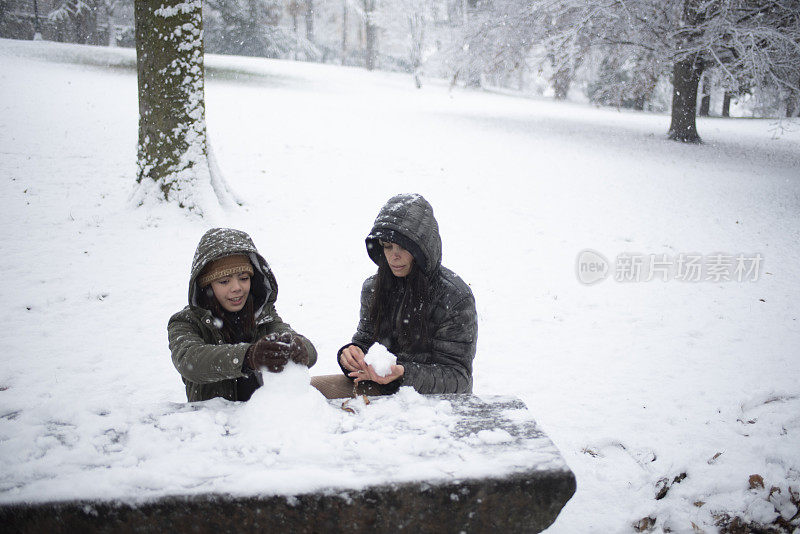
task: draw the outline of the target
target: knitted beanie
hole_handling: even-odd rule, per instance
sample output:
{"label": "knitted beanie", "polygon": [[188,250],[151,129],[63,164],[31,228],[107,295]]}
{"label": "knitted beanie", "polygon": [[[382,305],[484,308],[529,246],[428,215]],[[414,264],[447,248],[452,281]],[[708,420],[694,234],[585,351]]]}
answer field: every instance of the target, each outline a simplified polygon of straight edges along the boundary
{"label": "knitted beanie", "polygon": [[214,281],[230,275],[246,272],[252,276],[254,272],[252,265],[249,259],[246,255],[231,255],[219,259],[212,262],[205,267],[198,279],[199,287],[206,287]]}

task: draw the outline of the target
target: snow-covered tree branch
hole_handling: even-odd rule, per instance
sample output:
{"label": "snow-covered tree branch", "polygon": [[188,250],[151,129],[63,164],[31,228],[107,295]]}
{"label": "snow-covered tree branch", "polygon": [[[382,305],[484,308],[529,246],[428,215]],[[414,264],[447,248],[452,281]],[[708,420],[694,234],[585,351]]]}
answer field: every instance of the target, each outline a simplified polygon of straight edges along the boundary
{"label": "snow-covered tree branch", "polygon": [[[695,109],[699,80],[704,70],[714,67],[722,74],[722,83],[728,86],[776,87],[788,94],[796,94],[800,88],[800,0],[685,0],[667,3],[655,0],[547,0],[531,3],[520,0],[497,0],[487,8],[479,25],[473,27],[469,51],[488,68],[509,68],[532,51],[551,62],[555,73],[553,80],[557,95],[563,94],[564,81],[590,48],[600,55],[606,68],[633,67],[634,72],[647,72],[647,76],[639,77],[646,85],[634,92],[645,96],[655,77],[671,72],[673,87],[671,138],[691,142],[699,141],[695,123]],[[616,84],[621,91],[632,92],[625,84]]]}

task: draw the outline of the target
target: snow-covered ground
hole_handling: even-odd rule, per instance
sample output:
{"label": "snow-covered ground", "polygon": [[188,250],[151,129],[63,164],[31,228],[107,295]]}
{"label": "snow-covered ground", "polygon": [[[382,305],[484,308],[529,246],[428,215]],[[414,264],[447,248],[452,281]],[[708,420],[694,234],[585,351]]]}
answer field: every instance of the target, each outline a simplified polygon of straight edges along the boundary
{"label": "snow-covered ground", "polygon": [[[169,359],[166,319],[185,304],[191,256],[202,232],[213,225],[247,230],[272,266],[280,285],[279,313],[316,344],[320,357],[311,374],[338,373],[334,353],[355,331],[361,282],[374,270],[362,243],[381,204],[396,192],[420,192],[433,204],[443,236],[443,262],[470,283],[477,299],[480,335],[474,370],[476,394],[517,395],[559,448],[578,479],[578,491],[548,532],[625,532],[646,516],[655,519],[655,530],[714,532],[715,515],[727,514],[765,523],[797,513],[790,493],[800,487],[800,123],[700,118],[703,146],[683,145],[665,140],[669,117],[455,89],[433,81],[416,91],[409,77],[354,69],[246,58],[208,56],[206,98],[209,135],[222,171],[247,206],[200,219],[170,206],[133,207],[137,126],[135,56],[133,51],[0,40],[0,299],[6,331],[0,361],[0,501],[64,495],[62,473],[93,467],[99,452],[127,456],[141,487],[155,491],[176,481],[158,480],[159,466],[176,458],[149,429],[158,410],[185,401],[184,389]],[[701,281],[662,280],[617,282],[624,255],[655,255],[673,270],[681,257],[701,256]],[[587,248],[609,258],[611,275],[593,286],[580,283],[575,260]],[[713,280],[717,254],[763,259],[753,273],[720,270],[735,280]],[[181,482],[202,484],[208,465],[199,448],[189,448]],[[247,427],[245,409],[220,409],[221,419],[197,428],[223,428],[231,416]],[[73,482],[74,498],[97,493]],[[179,416],[169,424],[174,433],[189,427]]]}

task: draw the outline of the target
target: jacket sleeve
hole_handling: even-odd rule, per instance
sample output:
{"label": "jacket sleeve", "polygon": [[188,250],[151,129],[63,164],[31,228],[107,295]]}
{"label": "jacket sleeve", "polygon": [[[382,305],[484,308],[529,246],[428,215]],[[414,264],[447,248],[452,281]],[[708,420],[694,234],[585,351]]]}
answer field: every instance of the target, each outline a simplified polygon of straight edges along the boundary
{"label": "jacket sleeve", "polygon": [[250,344],[215,344],[206,342],[202,336],[196,319],[191,316],[189,312],[184,311],[173,315],[168,322],[168,335],[172,361],[178,371],[186,380],[196,383],[212,383],[244,376],[242,370],[245,353]]}
{"label": "jacket sleeve", "polygon": [[374,297],[374,283],[375,277],[374,276],[365,280],[362,286],[360,298],[360,307],[359,322],[357,326],[356,332],[353,336],[350,344],[357,345],[366,353],[370,347],[374,344],[374,328],[370,316],[370,308],[372,300]]}
{"label": "jacket sleeve", "polygon": [[413,354],[398,354],[398,364],[404,365],[404,376],[398,385],[411,386],[421,394],[443,393],[470,393],[472,389],[472,362],[476,353],[477,331],[477,318],[474,297],[470,294],[453,305],[447,306],[444,320],[436,325],[433,334],[432,349],[431,353]]}
{"label": "jacket sleeve", "polygon": [[360,307],[359,322],[357,326],[356,332],[353,336],[351,342],[341,347],[337,353],[337,362],[345,376],[349,375],[349,371],[343,367],[339,358],[343,350],[350,345],[355,345],[362,349],[365,354],[374,343],[373,332],[374,332],[369,311],[371,301],[373,297],[374,276],[365,280],[362,286],[360,298]]}
{"label": "jacket sleeve", "polygon": [[288,332],[300,339],[306,348],[309,358],[308,368],[312,366],[317,362],[317,352],[314,346],[309,339],[293,330],[289,324],[284,322],[272,304],[268,311],[273,320],[259,328],[258,337],[274,333],[279,333]]}

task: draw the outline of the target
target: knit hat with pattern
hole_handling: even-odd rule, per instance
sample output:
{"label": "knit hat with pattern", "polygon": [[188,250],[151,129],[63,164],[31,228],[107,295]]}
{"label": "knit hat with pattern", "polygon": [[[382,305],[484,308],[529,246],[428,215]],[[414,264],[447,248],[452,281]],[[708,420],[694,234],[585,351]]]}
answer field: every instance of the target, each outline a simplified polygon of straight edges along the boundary
{"label": "knit hat with pattern", "polygon": [[249,259],[246,255],[232,255],[221,258],[210,263],[203,271],[199,277],[198,282],[201,287],[206,287],[214,281],[230,275],[246,272],[252,276],[254,273],[253,267]]}

